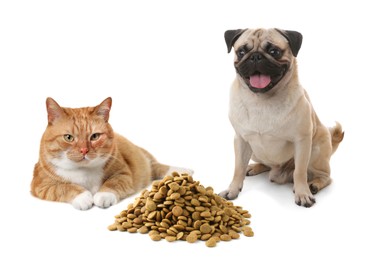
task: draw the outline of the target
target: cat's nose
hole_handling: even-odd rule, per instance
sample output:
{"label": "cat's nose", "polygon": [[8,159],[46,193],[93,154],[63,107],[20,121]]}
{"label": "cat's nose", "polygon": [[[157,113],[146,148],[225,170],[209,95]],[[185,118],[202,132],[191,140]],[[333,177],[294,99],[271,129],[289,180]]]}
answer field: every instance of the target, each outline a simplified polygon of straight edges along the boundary
{"label": "cat's nose", "polygon": [[88,152],[88,148],[84,147],[80,149],[80,152],[84,155],[86,155]]}

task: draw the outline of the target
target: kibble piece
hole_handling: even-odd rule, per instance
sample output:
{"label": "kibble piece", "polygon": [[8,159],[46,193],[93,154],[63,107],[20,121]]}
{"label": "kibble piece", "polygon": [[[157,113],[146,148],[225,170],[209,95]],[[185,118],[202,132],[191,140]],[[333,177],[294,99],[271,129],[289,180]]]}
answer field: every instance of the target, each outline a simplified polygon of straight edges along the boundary
{"label": "kibble piece", "polygon": [[136,233],[137,232],[137,228],[136,227],[132,227],[126,230],[130,233]]}
{"label": "kibble piece", "polygon": [[244,229],[243,232],[244,235],[248,237],[253,237],[254,235],[254,231],[253,233],[252,229]]}
{"label": "kibble piece", "polygon": [[208,240],[211,236],[211,234],[205,234],[201,236],[201,240],[205,240],[204,241]]}
{"label": "kibble piece", "polygon": [[227,234],[223,234],[220,236],[220,240],[225,241],[230,241],[231,240],[231,236]]}
{"label": "kibble piece", "polygon": [[205,243],[207,247],[215,247],[217,243],[217,242],[216,238],[212,237],[205,242],[207,243]]}
{"label": "kibble piece", "polygon": [[211,213],[208,211],[203,211],[205,212],[201,212],[200,215],[201,217],[206,218],[211,217]]}
{"label": "kibble piece", "polygon": [[179,190],[180,188],[179,184],[175,182],[171,183],[168,185],[171,190],[174,191],[174,192]]}
{"label": "kibble piece", "polygon": [[156,203],[151,199],[147,199],[146,205],[146,209],[150,212],[155,211],[157,207]]}
{"label": "kibble piece", "polygon": [[132,227],[132,226],[131,222],[124,222],[122,225],[122,226],[124,229],[128,229]]}
{"label": "kibble piece", "polygon": [[230,230],[228,234],[230,235],[232,239],[238,239],[240,236],[236,231],[232,230]]}
{"label": "kibble piece", "polygon": [[156,241],[160,241],[162,239],[160,235],[158,234],[154,234],[156,235],[152,235],[150,236],[151,240]]}
{"label": "kibble piece", "polygon": [[183,214],[183,210],[182,207],[178,206],[174,206],[176,207],[173,207],[172,212],[174,215],[174,216],[178,217],[182,215]]}
{"label": "kibble piece", "polygon": [[198,200],[194,198],[191,199],[191,204],[194,206],[200,206],[200,204],[199,200]]}
{"label": "kibble piece", "polygon": [[138,231],[139,233],[144,234],[148,233],[149,231],[148,227],[144,226],[143,226],[139,228]]}
{"label": "kibble piece", "polygon": [[199,193],[203,194],[206,194],[206,190],[202,185],[198,185],[197,187],[196,185],[196,189]]}
{"label": "kibble piece", "polygon": [[192,232],[186,237],[186,241],[190,243],[192,243],[196,242],[198,238],[196,234]]}
{"label": "kibble piece", "polygon": [[192,218],[195,222],[195,220],[200,220],[201,218],[200,214],[202,213],[198,212],[193,212],[192,214]]}
{"label": "kibble piece", "polygon": [[227,233],[228,231],[228,230],[224,225],[220,225],[219,227],[220,229],[223,233]]}
{"label": "kibble piece", "polygon": [[176,237],[175,236],[171,236],[169,235],[165,237],[165,240],[169,242],[171,242],[176,241]]}
{"label": "kibble piece", "polygon": [[184,236],[184,232],[180,232],[176,235],[176,239],[179,240]]}
{"label": "kibble piece", "polygon": [[156,200],[160,200],[165,197],[164,196],[164,195],[158,192],[154,194],[153,199]]}
{"label": "kibble piece", "polygon": [[207,234],[211,232],[212,230],[211,226],[208,224],[206,223],[200,226],[200,232],[204,234]]}
{"label": "kibble piece", "polygon": [[175,192],[170,195],[170,199],[175,200],[179,199],[180,197],[180,193]]}
{"label": "kibble piece", "polygon": [[108,229],[111,231],[113,231],[117,230],[117,226],[114,222],[114,224],[108,226]]}

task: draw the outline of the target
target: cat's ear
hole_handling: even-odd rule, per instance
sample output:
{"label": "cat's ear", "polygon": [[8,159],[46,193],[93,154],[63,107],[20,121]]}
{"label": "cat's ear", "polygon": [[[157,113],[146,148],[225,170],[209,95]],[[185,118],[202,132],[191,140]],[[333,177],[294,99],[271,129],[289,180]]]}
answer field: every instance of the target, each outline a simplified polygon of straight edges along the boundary
{"label": "cat's ear", "polygon": [[111,110],[112,101],[111,97],[109,97],[105,99],[101,104],[97,106],[97,110],[96,111],[97,115],[102,116],[104,118],[105,122],[108,122],[110,110]]}
{"label": "cat's ear", "polygon": [[49,97],[46,100],[46,105],[48,116],[48,122],[51,124],[57,119],[61,117],[64,113],[63,109],[62,109],[56,101]]}

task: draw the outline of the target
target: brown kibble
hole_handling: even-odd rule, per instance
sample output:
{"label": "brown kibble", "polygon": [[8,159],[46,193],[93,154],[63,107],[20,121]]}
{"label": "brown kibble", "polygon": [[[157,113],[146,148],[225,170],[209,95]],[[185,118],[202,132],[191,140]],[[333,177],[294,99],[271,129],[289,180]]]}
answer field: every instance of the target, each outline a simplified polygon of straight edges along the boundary
{"label": "brown kibble", "polygon": [[193,212],[192,214],[192,218],[195,222],[195,220],[199,220],[201,218],[200,213],[201,212]]}
{"label": "brown kibble", "polygon": [[155,211],[151,212],[148,214],[148,219],[154,219],[156,216],[157,212]]}
{"label": "brown kibble", "polygon": [[211,226],[208,224],[206,223],[200,226],[200,231],[205,234],[210,233],[212,230]]}
{"label": "brown kibble", "polygon": [[206,194],[206,189],[201,185],[197,185],[196,188],[196,190],[200,193],[204,195]]}
{"label": "brown kibble", "polygon": [[162,196],[162,197],[166,196],[168,191],[166,186],[164,186],[160,188],[159,191],[159,192]]}
{"label": "brown kibble", "polygon": [[141,198],[137,198],[137,200],[136,198],[133,204],[133,208],[136,208],[139,204],[141,200],[139,199]]}
{"label": "brown kibble", "polygon": [[172,174],[172,177],[178,177],[181,175],[177,172],[172,172],[171,176]]}
{"label": "brown kibble", "polygon": [[184,235],[184,232],[179,232],[178,234],[177,232],[176,238],[177,240],[181,239]]}
{"label": "brown kibble", "polygon": [[156,200],[161,200],[164,196],[164,195],[158,192],[154,194],[153,199]]}
{"label": "brown kibble", "polygon": [[123,224],[122,222],[122,226],[124,229],[128,229],[132,227],[132,223],[130,222],[124,222]]}
{"label": "brown kibble", "polygon": [[117,225],[115,223],[110,225],[109,224],[108,229],[111,231],[116,231],[117,229]]}
{"label": "brown kibble", "polygon": [[225,208],[224,211],[224,213],[228,216],[232,216],[232,210],[229,208]]}
{"label": "brown kibble", "polygon": [[175,200],[179,199],[180,197],[180,193],[175,192],[170,195],[170,199]]}
{"label": "brown kibble", "polygon": [[169,242],[177,241],[176,240],[176,236],[171,236],[169,235],[165,237],[165,240]]}
{"label": "brown kibble", "polygon": [[227,228],[223,225],[221,225],[219,226],[220,230],[224,233],[227,233],[228,232]]}
{"label": "brown kibble", "polygon": [[193,227],[197,230],[199,230],[201,225],[202,225],[202,222],[200,220],[197,220],[193,223]]}
{"label": "brown kibble", "polygon": [[148,227],[144,226],[143,226],[139,228],[138,231],[139,233],[143,234],[147,234],[149,231]]}
{"label": "brown kibble", "polygon": [[253,236],[254,234],[249,224],[251,215],[248,211],[217,195],[210,186],[206,188],[187,174],[176,175],[166,176],[161,180],[152,182],[152,189],[142,191],[140,196],[127,206],[127,209],[122,211],[115,218],[115,222],[107,228],[112,231],[117,230],[132,233],[148,234],[153,241],[158,241],[164,239],[170,242],[178,240],[186,241],[189,243],[194,243],[198,240],[206,241],[206,246],[213,247],[220,241],[229,241],[240,238],[239,232],[243,232],[245,236]]}
{"label": "brown kibble", "polygon": [[230,230],[229,232],[229,236],[230,235],[232,239],[238,239],[240,237],[239,233],[236,232],[232,230]]}
{"label": "brown kibble", "polygon": [[137,232],[137,228],[136,227],[132,227],[126,230],[130,233],[136,233]]}
{"label": "brown kibble", "polygon": [[205,212],[201,212],[200,215],[201,217],[206,218],[211,217],[211,213],[208,211],[203,211]]}
{"label": "brown kibble", "polygon": [[254,236],[254,232],[251,230],[245,230],[244,229],[243,234],[248,237],[253,237]]}
{"label": "brown kibble", "polygon": [[155,235],[150,236],[151,240],[155,241],[159,241],[163,238],[158,234],[155,234]]}
{"label": "brown kibble", "polygon": [[190,243],[193,243],[197,241],[197,239],[198,239],[196,234],[195,233],[191,233],[186,237],[186,241]]}
{"label": "brown kibble", "polygon": [[171,190],[175,192],[176,191],[178,191],[180,187],[178,183],[174,182],[172,183],[171,183],[168,185]]}
{"label": "brown kibble", "polygon": [[205,234],[201,236],[201,240],[205,241],[209,239],[211,236],[211,234]]}
{"label": "brown kibble", "polygon": [[156,203],[151,199],[147,199],[146,204],[146,206],[145,204],[147,210],[150,212],[155,211],[157,207]]}
{"label": "brown kibble", "polygon": [[205,243],[207,247],[215,247],[217,243],[217,239],[213,237],[212,237],[205,242],[207,243]]}
{"label": "brown kibble", "polygon": [[220,237],[220,240],[223,241],[230,241],[232,239],[230,235],[226,234],[222,234]]}
{"label": "brown kibble", "polygon": [[199,200],[198,200],[194,198],[191,199],[191,204],[196,207],[196,206],[200,206],[200,204]]}

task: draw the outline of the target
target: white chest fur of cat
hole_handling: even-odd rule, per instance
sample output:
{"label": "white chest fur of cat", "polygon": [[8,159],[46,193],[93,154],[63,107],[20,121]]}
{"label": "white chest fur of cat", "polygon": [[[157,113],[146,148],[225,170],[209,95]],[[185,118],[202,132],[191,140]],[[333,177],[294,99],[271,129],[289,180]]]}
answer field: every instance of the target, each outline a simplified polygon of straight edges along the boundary
{"label": "white chest fur of cat", "polygon": [[[55,167],[55,173],[59,176],[73,183],[75,183],[83,187],[87,190],[94,194],[99,190],[102,184],[103,174],[103,168],[107,160],[108,159],[96,158],[89,162],[89,164],[83,167],[68,159],[65,152],[64,152],[61,158],[55,158],[50,160]],[[88,160],[88,158],[85,159]]]}
{"label": "white chest fur of cat", "polygon": [[87,190],[80,194],[73,199],[71,203],[75,208],[83,210],[91,208],[93,204],[100,207],[105,207],[109,204],[112,205],[117,203],[117,199],[115,194],[111,192],[98,192],[102,185],[104,173],[103,169],[108,158],[97,158],[90,160],[87,155],[85,159],[88,163],[81,167],[81,165],[67,158],[66,152],[63,152],[61,158],[54,158],[49,161],[55,166],[55,173],[59,176],[66,180],[83,187]]}

